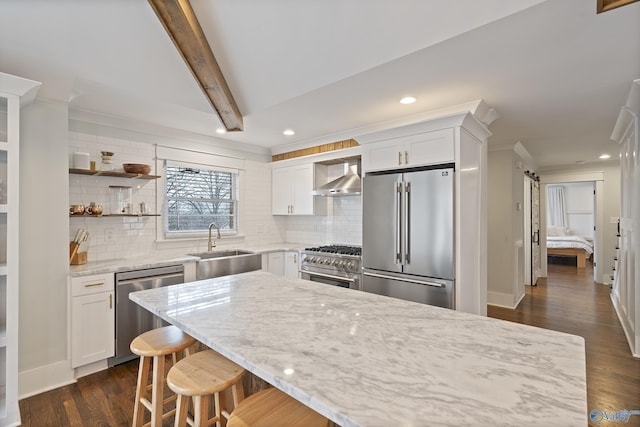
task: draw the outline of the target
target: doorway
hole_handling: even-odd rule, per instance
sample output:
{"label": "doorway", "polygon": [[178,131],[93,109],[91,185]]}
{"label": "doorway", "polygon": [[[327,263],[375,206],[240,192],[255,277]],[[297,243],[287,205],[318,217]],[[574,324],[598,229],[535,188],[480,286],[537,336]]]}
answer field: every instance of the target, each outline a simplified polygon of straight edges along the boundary
{"label": "doorway", "polygon": [[[604,264],[602,245],[604,241],[604,217],[603,219],[604,207],[603,202],[604,174],[601,172],[584,172],[586,173],[565,174],[541,176],[540,187],[540,252],[541,256],[540,260],[541,276],[547,276],[547,236],[554,233],[553,229],[549,230],[547,224],[547,207],[549,203],[547,199],[547,188],[550,186],[555,186],[563,184],[578,183],[591,184],[593,189],[592,197],[583,203],[591,203],[593,218],[593,281],[599,283],[604,283],[604,272],[602,267]],[[573,212],[579,217],[581,213],[578,208],[578,212]]]}

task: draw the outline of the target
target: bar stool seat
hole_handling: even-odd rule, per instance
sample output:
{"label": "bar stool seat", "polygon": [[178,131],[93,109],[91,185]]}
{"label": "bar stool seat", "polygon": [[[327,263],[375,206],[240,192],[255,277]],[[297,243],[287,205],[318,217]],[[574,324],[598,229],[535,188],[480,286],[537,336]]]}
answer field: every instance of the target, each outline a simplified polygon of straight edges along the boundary
{"label": "bar stool seat", "polygon": [[[134,339],[130,345],[130,350],[140,358],[132,427],[138,427],[143,425],[144,409],[150,410],[151,416],[150,427],[161,427],[162,420],[174,414],[176,409],[164,413],[164,405],[175,399],[174,396],[164,400],[165,372],[165,356],[171,355],[174,363],[180,358],[180,353],[189,354],[189,347],[197,341],[174,326],[167,326],[145,332]],[[148,384],[149,380],[150,366],[152,359],[153,363],[152,382]],[[151,390],[151,401],[146,397]]]}
{"label": "bar stool seat", "polygon": [[[176,427],[182,427],[188,423],[193,426],[208,426],[214,424],[219,427],[224,425],[229,414],[226,408],[226,400],[224,394],[222,399],[220,393],[230,388],[233,408],[237,407],[244,397],[242,379],[245,373],[244,369],[213,350],[206,350],[189,356],[175,364],[170,370],[167,376],[167,383],[172,391],[177,394],[178,398],[176,408]],[[210,399],[213,395],[215,415],[209,419],[209,411]],[[188,419],[189,398],[193,398],[193,419]]]}
{"label": "bar stool seat", "polygon": [[329,426],[329,420],[276,388],[269,388],[251,395],[246,399],[232,412],[226,427],[325,427]]}

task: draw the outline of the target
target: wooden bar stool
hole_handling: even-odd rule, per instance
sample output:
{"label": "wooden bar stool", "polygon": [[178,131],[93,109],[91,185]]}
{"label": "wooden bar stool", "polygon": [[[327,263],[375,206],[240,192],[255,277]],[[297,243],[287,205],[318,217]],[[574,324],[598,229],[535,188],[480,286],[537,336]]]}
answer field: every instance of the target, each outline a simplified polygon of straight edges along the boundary
{"label": "wooden bar stool", "polygon": [[[245,373],[244,369],[213,350],[207,350],[192,355],[181,360],[172,367],[167,376],[167,383],[171,389],[178,397],[176,408],[176,427],[184,427],[188,422],[192,427],[208,426],[214,424],[218,427],[225,426],[230,414],[226,410],[226,396],[220,393],[230,388],[233,408],[237,407],[244,397],[242,379]],[[210,396],[214,397],[215,416],[209,419]],[[187,415],[190,397],[193,397],[193,419],[188,419]]]}
{"label": "wooden bar stool", "polygon": [[246,399],[231,413],[227,427],[325,427],[329,426],[329,420],[276,388],[269,388],[251,395]]}
{"label": "wooden bar stool", "polygon": [[[140,357],[140,363],[139,367],[133,418],[133,427],[139,427],[143,425],[144,413],[144,408],[150,411],[151,415],[150,427],[161,427],[162,420],[174,414],[176,409],[164,413],[164,405],[175,399],[175,395],[164,400],[165,370],[165,356],[171,355],[175,364],[182,351],[189,356],[189,347],[197,341],[174,326],[168,326],[146,332],[135,338],[131,343],[130,348],[132,352]],[[150,364],[153,359],[152,383],[148,385],[148,379],[150,368]],[[151,402],[146,396],[151,390]]]}

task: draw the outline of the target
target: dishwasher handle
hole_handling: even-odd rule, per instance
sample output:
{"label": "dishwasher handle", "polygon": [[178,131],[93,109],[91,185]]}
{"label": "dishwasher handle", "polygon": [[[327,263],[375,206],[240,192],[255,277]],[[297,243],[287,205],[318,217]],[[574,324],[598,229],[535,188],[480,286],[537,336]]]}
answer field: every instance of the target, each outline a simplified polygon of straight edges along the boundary
{"label": "dishwasher handle", "polygon": [[122,281],[130,279],[136,279],[168,275],[173,274],[184,274],[184,266],[181,264],[177,265],[173,265],[162,267],[158,267],[135,270],[125,271],[116,273],[115,277],[116,281]]}
{"label": "dishwasher handle", "polygon": [[184,277],[183,272],[179,273],[161,275],[157,275],[141,277],[136,278],[132,279],[122,280],[117,280],[116,283],[117,286],[121,286],[133,283],[137,283],[141,281],[152,280],[161,280],[169,278]]}

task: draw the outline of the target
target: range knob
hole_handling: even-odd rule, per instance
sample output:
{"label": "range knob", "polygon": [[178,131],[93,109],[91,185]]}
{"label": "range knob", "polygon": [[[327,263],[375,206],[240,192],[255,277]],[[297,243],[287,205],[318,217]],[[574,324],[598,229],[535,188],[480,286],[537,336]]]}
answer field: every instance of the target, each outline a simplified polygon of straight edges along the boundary
{"label": "range knob", "polygon": [[337,260],[333,259],[334,260],[330,260],[330,265],[335,266],[337,265]]}
{"label": "range knob", "polygon": [[316,262],[316,261],[315,257],[309,257],[305,260],[307,260],[307,262],[312,263],[312,264]]}
{"label": "range knob", "polygon": [[337,265],[340,268],[344,268],[345,264],[345,262],[343,261],[339,261]]}
{"label": "range knob", "polygon": [[347,270],[352,270],[356,267],[355,266],[353,262],[349,261],[346,265]]}

